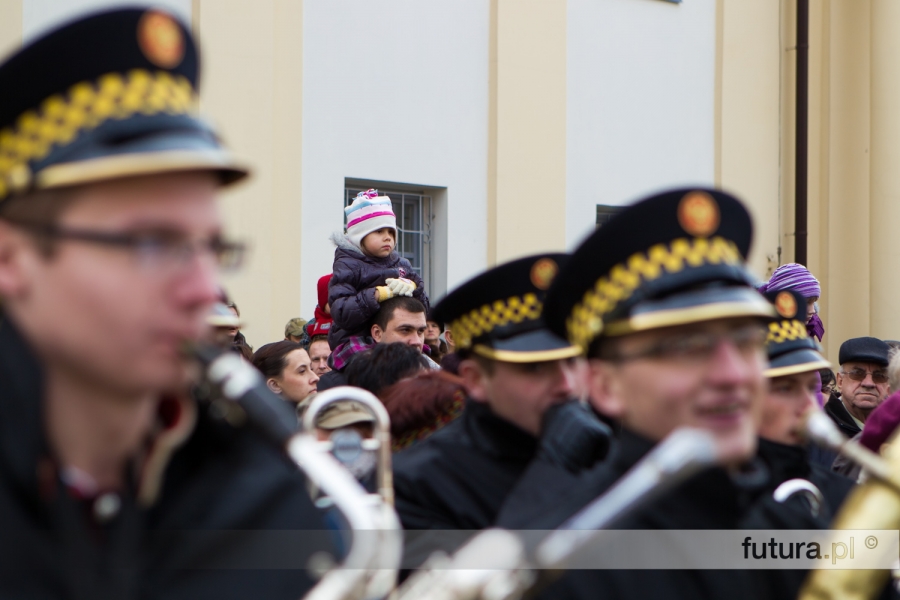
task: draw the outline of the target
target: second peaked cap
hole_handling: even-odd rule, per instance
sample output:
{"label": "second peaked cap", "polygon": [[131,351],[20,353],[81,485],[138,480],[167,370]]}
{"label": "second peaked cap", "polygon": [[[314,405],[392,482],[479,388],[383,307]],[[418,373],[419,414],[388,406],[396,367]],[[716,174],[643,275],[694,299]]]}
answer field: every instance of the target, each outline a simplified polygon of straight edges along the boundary
{"label": "second peaked cap", "polygon": [[547,329],[543,317],[544,302],[547,292],[560,270],[570,258],[567,254],[556,253],[535,255],[505,263],[480,274],[449,293],[433,310],[433,319],[449,324],[457,349],[469,350],[483,357],[508,362],[527,363],[563,359],[579,355],[581,351]]}

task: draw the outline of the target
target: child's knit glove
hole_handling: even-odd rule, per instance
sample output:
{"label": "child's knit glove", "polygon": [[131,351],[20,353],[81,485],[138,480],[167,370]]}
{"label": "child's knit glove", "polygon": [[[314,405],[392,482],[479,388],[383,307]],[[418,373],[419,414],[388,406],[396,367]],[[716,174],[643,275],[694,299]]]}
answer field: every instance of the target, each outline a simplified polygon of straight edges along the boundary
{"label": "child's knit glove", "polygon": [[390,298],[394,297],[396,294],[387,286],[376,286],[375,289],[375,297],[377,302],[381,303]]}
{"label": "child's knit glove", "polygon": [[404,278],[388,278],[386,281],[387,287],[392,291],[394,296],[412,296],[413,292],[416,288],[416,284],[411,280]]}

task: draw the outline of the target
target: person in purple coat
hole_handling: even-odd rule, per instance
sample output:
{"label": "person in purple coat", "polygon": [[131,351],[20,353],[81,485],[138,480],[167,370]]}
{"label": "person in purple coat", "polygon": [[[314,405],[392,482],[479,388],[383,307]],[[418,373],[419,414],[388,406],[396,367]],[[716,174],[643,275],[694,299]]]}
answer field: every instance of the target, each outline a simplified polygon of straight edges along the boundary
{"label": "person in purple coat", "polygon": [[397,225],[390,198],[386,196],[378,196],[377,190],[371,189],[359,194],[345,210],[347,217],[347,233],[336,233],[331,237],[336,247],[328,298],[334,323],[329,333],[329,343],[333,351],[340,357],[339,350],[354,337],[361,338],[368,335],[369,321],[378,311],[382,302],[396,296],[410,296],[419,300],[428,308],[429,302],[422,278],[414,272],[411,263],[396,252]]}

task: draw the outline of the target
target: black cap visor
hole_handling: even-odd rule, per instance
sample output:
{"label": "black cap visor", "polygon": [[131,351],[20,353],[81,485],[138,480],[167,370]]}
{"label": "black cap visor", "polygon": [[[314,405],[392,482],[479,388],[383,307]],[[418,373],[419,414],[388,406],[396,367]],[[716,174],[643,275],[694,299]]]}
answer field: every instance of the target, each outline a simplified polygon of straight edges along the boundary
{"label": "black cap visor", "polygon": [[778,356],[770,359],[768,368],[764,371],[764,375],[769,378],[773,378],[807,372],[825,368],[831,368],[831,363],[815,350],[808,348],[802,348]]}
{"label": "black cap visor", "polygon": [[614,337],[642,331],[728,318],[753,317],[770,320],[776,316],[773,306],[754,289],[742,286],[729,286],[727,287],[707,287],[674,294],[658,300],[651,300],[640,302],[633,308],[629,317],[605,325],[601,335]]}

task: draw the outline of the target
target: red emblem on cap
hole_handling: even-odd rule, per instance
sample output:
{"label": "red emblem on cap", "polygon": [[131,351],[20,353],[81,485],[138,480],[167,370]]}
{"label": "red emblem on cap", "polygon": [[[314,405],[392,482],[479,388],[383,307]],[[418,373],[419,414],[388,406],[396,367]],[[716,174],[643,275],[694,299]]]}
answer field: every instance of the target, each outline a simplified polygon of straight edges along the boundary
{"label": "red emblem on cap", "polygon": [[797,314],[797,304],[793,295],[786,291],[782,291],[776,296],[775,303],[775,307],[778,313],[784,318],[789,319],[794,318]]}
{"label": "red emblem on cap", "polygon": [[706,237],[715,232],[718,228],[720,221],[719,207],[715,201],[709,194],[699,191],[694,191],[685,195],[680,202],[678,208],[678,219],[680,224],[685,231],[693,236]]}
{"label": "red emblem on cap", "polygon": [[549,258],[541,258],[531,267],[530,278],[535,287],[541,290],[548,290],[559,269],[555,261]]}
{"label": "red emblem on cap", "polygon": [[185,49],[185,41],[181,28],[172,16],[166,13],[154,10],[146,12],[139,21],[137,35],[139,45],[142,51],[149,61],[160,67],[170,69],[178,66],[184,57]]}

